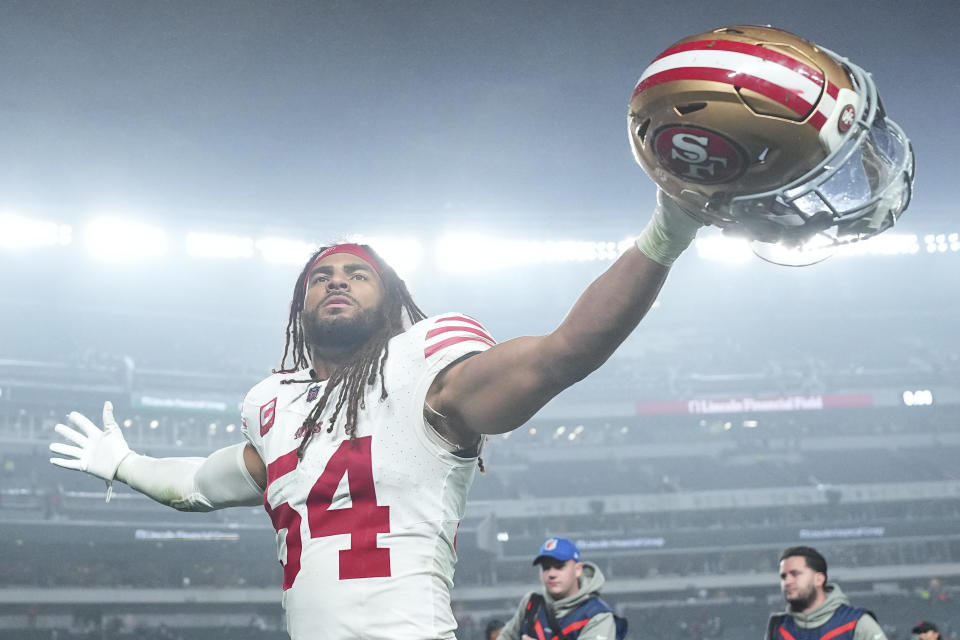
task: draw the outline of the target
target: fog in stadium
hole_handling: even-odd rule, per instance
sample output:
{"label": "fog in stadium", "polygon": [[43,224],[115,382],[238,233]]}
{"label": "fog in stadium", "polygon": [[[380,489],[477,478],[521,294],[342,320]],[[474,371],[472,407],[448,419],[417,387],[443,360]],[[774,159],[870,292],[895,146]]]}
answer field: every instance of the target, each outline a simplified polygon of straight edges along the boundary
{"label": "fog in stadium", "polygon": [[487,620],[510,618],[523,594],[542,587],[531,561],[547,536],[568,536],[607,577],[603,598],[631,622],[630,638],[720,640],[763,637],[769,613],[783,609],[777,562],[783,548],[804,543],[820,549],[852,603],[874,611],[889,640],[907,640],[918,620],[935,621],[945,639],[960,635],[960,233],[956,209],[960,53],[954,43],[960,12],[954,2],[479,2],[9,2],[0,5],[0,546],[0,640],[63,638],[282,638],[281,576],[271,520],[259,506],[186,514],[156,504],[118,483],[108,504],[102,481],[48,464],[52,427],[73,409],[99,420],[103,400],[112,400],[131,448],[153,456],[200,456],[240,440],[238,406],[247,390],[279,364],[294,281],[311,249],[334,240],[366,240],[394,265],[427,315],[458,310],[481,320],[498,340],[551,331],[583,290],[643,228],[654,206],[655,186],[634,161],[627,140],[625,108],[639,74],[656,54],[681,37],[731,24],[773,24],[847,56],[873,73],[887,112],[911,136],[917,159],[914,200],[895,228],[813,266],[794,268],[768,264],[711,228],[676,263],[652,312],[607,363],[508,436],[490,437],[458,534],[454,602],[460,640],[480,639]]}

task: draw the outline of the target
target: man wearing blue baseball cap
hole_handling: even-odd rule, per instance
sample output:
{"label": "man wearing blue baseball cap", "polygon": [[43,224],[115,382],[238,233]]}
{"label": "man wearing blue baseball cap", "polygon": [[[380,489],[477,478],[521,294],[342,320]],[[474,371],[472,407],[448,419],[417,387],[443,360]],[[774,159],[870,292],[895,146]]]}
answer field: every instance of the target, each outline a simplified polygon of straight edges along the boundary
{"label": "man wearing blue baseball cap", "polygon": [[626,631],[626,621],[615,616],[610,606],[598,597],[605,578],[595,563],[581,561],[579,549],[571,540],[564,538],[549,538],[541,547],[532,564],[540,566],[544,593],[532,592],[523,597],[515,614],[506,624],[500,633],[499,640],[613,640],[622,638]]}

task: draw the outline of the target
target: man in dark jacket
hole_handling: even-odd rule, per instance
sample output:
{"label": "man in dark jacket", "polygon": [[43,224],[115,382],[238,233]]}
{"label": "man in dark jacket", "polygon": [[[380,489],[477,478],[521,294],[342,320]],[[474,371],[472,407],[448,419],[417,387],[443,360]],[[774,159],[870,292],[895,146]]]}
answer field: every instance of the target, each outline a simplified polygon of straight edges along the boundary
{"label": "man in dark jacket", "polygon": [[780,559],[780,578],[781,590],[788,605],[786,613],[773,615],[769,622],[766,640],[820,640],[825,637],[835,640],[886,640],[885,635],[871,612],[851,606],[838,585],[827,583],[827,563],[823,556],[812,547],[796,546],[784,551]]}
{"label": "man in dark jacket", "polygon": [[[544,587],[542,595],[535,592],[528,593],[521,601],[517,611],[502,630],[498,640],[547,640],[559,636],[573,640],[614,640],[616,636],[616,624],[611,608],[598,597],[605,580],[597,564],[581,561],[579,550],[573,542],[565,538],[550,538],[542,546],[533,563],[541,567],[541,578]],[[554,630],[551,617],[559,628]]]}

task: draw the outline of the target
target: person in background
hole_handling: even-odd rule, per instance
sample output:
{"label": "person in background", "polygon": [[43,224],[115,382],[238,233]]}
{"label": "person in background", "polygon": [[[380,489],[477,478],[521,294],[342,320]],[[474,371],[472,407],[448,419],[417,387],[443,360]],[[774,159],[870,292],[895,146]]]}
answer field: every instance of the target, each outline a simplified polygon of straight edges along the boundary
{"label": "person in background", "polygon": [[886,640],[886,636],[877,622],[873,613],[861,608],[853,607],[838,585],[827,582],[827,561],[817,550],[806,546],[795,546],[787,549],[781,554],[779,566],[781,590],[787,604],[787,612],[771,615],[765,640],[819,640],[825,637],[835,640]]}
{"label": "person in background", "polygon": [[522,598],[516,612],[503,628],[499,636],[500,640],[548,640],[556,636],[572,640],[613,640],[622,636],[625,631],[624,620],[618,635],[618,622],[611,609],[599,596],[605,579],[597,564],[581,561],[579,548],[567,538],[549,538],[541,547],[532,564],[539,565],[543,593],[531,592]]}

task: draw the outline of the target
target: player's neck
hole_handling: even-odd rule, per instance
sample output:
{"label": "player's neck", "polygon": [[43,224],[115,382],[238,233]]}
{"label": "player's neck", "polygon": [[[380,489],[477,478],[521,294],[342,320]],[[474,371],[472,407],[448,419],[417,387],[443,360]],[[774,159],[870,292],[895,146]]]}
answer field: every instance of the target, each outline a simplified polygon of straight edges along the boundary
{"label": "player's neck", "polygon": [[314,348],[312,351],[312,377],[317,380],[327,380],[334,372],[338,368],[353,358],[355,352],[343,352],[327,350],[321,350]]}

